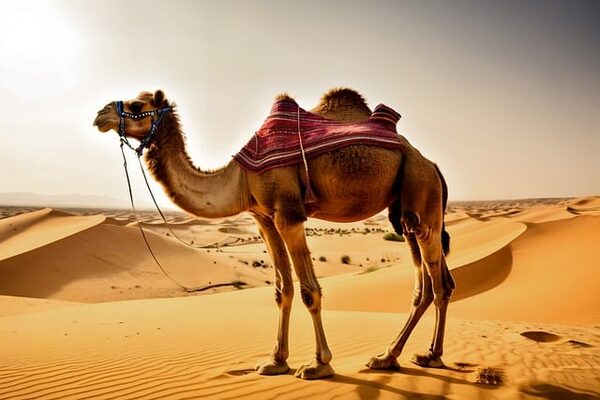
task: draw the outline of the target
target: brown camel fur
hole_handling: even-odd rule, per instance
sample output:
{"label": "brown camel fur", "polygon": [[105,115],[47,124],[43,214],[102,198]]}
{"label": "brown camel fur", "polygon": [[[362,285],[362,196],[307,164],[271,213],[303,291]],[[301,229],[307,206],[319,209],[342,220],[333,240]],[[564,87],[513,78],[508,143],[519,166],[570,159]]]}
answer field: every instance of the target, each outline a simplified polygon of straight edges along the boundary
{"label": "brown camel fur", "polygon": [[[233,160],[224,167],[213,171],[204,171],[194,166],[186,152],[185,141],[176,111],[166,113],[145,156],[148,168],[175,204],[194,215],[212,218],[228,217],[248,210],[254,217],[275,267],[275,299],[280,311],[276,345],[268,360],[257,366],[258,374],[271,375],[287,373],[289,320],[293,294],[292,265],[300,282],[302,300],[312,317],[316,340],[316,355],[313,361],[297,370],[296,375],[304,379],[327,378],[335,373],[330,365],[332,354],[328,346],[321,318],[321,290],[314,271],[305,235],[304,222],[310,217],[339,222],[360,221],[388,208],[390,220],[396,232],[404,235],[412,253],[415,267],[415,286],[410,316],[400,333],[385,352],[372,358],[367,365],[374,369],[398,369],[397,359],[413,329],[432,301],[436,308],[436,322],[434,338],[428,353],[414,356],[413,362],[425,367],[441,367],[446,311],[454,284],[445,260],[450,238],[444,230],[444,213],[447,197],[446,185],[436,165],[424,157],[401,136],[405,145],[402,151],[362,145],[349,146],[312,158],[308,162],[311,185],[317,201],[305,204],[306,179],[303,165],[279,167],[260,174],[245,171]],[[323,96],[319,104],[312,111],[328,118],[343,121],[361,121],[372,113],[360,95],[351,89],[334,89]],[[133,100],[123,102],[125,111],[135,114],[171,105],[160,90],[154,93],[143,92]],[[119,118],[113,101],[99,111],[94,123],[101,132],[119,129]],[[129,137],[139,139],[149,131],[152,116],[138,119],[125,119],[125,134]]]}

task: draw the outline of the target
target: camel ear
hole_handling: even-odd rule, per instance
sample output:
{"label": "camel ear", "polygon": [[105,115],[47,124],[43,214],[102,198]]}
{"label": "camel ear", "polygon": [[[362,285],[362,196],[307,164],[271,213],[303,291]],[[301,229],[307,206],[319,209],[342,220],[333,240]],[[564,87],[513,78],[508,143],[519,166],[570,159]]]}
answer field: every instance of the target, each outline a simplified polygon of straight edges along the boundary
{"label": "camel ear", "polygon": [[161,90],[157,90],[154,95],[154,99],[153,101],[156,107],[157,106],[162,106],[163,103],[165,99],[164,96],[164,92]]}

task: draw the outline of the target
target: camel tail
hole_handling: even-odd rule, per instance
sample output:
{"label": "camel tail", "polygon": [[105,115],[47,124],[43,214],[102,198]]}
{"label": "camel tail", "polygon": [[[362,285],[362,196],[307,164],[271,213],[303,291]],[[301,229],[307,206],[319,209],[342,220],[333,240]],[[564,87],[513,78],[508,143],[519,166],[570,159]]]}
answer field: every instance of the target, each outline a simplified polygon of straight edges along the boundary
{"label": "camel tail", "polygon": [[[446,210],[448,197],[448,189],[447,184],[438,166],[436,164],[435,167],[442,184],[442,210],[444,214]],[[444,255],[448,255],[450,251],[450,237],[449,233],[445,229],[445,223],[443,221],[441,238]]]}
{"label": "camel tail", "polygon": [[447,256],[449,254],[450,250],[450,236],[448,232],[444,229],[442,232],[442,246],[444,254],[445,255]]}

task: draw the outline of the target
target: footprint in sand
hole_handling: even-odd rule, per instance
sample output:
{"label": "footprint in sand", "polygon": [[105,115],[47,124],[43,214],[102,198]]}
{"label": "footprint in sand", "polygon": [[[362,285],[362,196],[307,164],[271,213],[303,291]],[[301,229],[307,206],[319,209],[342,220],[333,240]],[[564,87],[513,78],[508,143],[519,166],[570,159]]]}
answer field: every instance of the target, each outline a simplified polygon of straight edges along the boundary
{"label": "footprint in sand", "polygon": [[555,334],[543,331],[527,331],[519,333],[520,335],[539,343],[546,343],[553,342],[557,341],[561,339],[561,337]]}
{"label": "footprint in sand", "polygon": [[587,343],[582,342],[575,340],[568,340],[566,343],[576,348],[589,348],[593,347],[593,346]]}
{"label": "footprint in sand", "polygon": [[244,376],[257,371],[254,369],[240,369],[238,370],[231,370],[225,371],[225,375],[234,376]]}

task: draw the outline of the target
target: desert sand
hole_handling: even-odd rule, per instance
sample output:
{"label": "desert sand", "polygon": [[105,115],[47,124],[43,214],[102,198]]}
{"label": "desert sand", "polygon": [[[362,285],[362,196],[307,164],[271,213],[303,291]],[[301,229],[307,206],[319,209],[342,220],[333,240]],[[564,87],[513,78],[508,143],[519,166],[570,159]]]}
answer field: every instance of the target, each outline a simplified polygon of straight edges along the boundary
{"label": "desert sand", "polygon": [[[272,377],[259,376],[252,370],[257,362],[267,357],[274,344],[278,313],[273,300],[273,268],[249,215],[218,221],[198,220],[181,213],[167,213],[174,233],[187,241],[214,247],[191,249],[179,243],[154,213],[143,212],[141,218],[152,247],[170,275],[184,286],[209,289],[189,294],[162,273],[149,256],[130,212],[118,210],[1,209],[0,231],[0,399],[128,398],[211,398],[302,399],[306,398],[381,399],[600,399],[600,196],[575,199],[538,199],[514,201],[451,203],[446,219],[453,245],[448,261],[457,285],[449,311],[444,358],[446,369],[425,369],[409,363],[412,354],[428,350],[435,318],[432,307],[420,322],[399,359],[402,369],[396,372],[370,371],[363,364],[386,348],[406,320],[413,288],[413,268],[406,244],[382,239],[392,229],[383,213],[361,223],[335,224],[311,219],[306,225],[309,244],[324,293],[323,319],[334,358],[335,377],[321,381],[303,381],[290,374]],[[311,319],[296,295],[292,315],[289,362],[293,369],[313,358],[314,340]]]}

